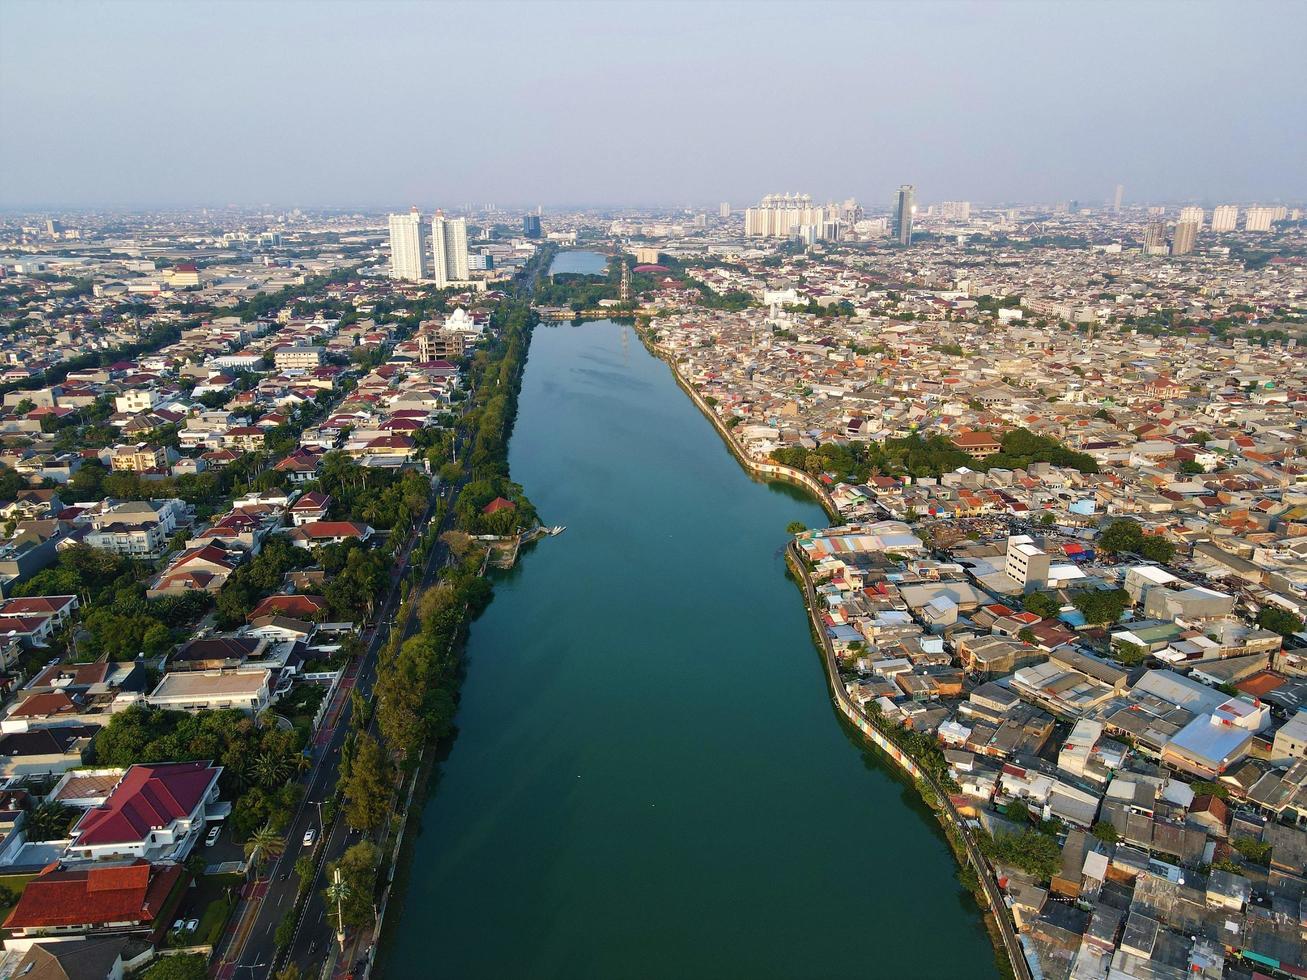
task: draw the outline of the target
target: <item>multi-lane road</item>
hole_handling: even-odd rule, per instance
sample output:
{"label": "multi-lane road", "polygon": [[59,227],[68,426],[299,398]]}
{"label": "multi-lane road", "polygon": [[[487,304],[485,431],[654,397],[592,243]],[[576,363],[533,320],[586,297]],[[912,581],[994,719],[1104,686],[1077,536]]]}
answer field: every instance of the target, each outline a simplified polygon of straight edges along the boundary
{"label": "multi-lane road", "polygon": [[[336,697],[341,703],[333,727],[314,738],[304,800],[287,830],[286,848],[267,872],[268,876],[250,895],[245,917],[234,926],[238,931],[217,976],[234,980],[269,976],[276,964],[297,963],[308,977],[327,955],[329,944],[335,941],[335,927],[323,900],[325,863],[338,859],[361,835],[350,832],[343,819],[336,819],[323,831],[321,809],[334,793],[342,746],[347,735],[352,708],[350,692],[356,688],[366,700],[371,700],[379,652],[387,642],[400,599],[400,587],[408,572],[413,546],[429,523],[441,497],[449,502],[439,533],[452,527],[454,502],[465,481],[434,488],[427,511],[396,562],[387,596],[377,615],[364,652],[340,685]],[[300,882],[293,869],[299,857],[309,854],[315,863],[315,876],[292,942],[279,958],[274,935],[287,910],[294,909]],[[448,558],[448,548],[436,537],[419,581],[418,590],[428,587]],[[317,836],[312,847],[304,847],[302,840],[309,829]],[[417,628],[417,617],[409,618],[405,638]]]}

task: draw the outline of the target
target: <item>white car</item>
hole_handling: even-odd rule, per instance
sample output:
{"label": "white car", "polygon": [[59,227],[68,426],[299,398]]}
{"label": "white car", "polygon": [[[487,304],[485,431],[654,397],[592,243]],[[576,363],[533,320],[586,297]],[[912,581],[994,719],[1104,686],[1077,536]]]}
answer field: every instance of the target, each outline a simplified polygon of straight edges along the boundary
{"label": "white car", "polygon": [[206,846],[213,846],[217,841],[219,837],[221,828],[218,826],[214,826],[209,831],[204,842]]}
{"label": "white car", "polygon": [[310,827],[303,836],[302,843],[304,847],[312,847],[316,838],[316,829]]}
{"label": "white car", "polygon": [[194,932],[198,929],[199,921],[198,919],[191,919],[186,924],[185,928],[187,932]]}

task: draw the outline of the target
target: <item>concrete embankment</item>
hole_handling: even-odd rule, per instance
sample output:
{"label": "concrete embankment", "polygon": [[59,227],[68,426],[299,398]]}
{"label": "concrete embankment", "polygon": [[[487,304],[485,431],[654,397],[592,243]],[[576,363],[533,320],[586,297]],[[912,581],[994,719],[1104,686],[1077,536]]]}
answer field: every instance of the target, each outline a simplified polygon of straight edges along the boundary
{"label": "concrete embankment", "polygon": [[[862,709],[851,701],[841,681],[834,648],[821,620],[814,583],[801,553],[792,540],[786,550],[786,563],[802,586],[813,633],[819,646],[832,699],[837,708],[860,733],[935,797],[935,813],[951,831],[950,837],[960,843],[966,860],[977,874],[985,900],[998,934],[996,938],[1018,980],[1034,980],[992,868],[981,852],[973,830],[955,807],[947,790],[893,742]],[[639,334],[652,353],[666,361],[676,382],[714,426],[734,456],[748,471],[758,476],[782,480],[804,487],[820,502],[834,524],[841,521],[838,510],[824,485],[810,474],[778,463],[759,461],[752,457],[694,387],[682,376],[670,354]]]}
{"label": "concrete embankment", "polygon": [[736,437],[694,387],[681,374],[668,352],[649,342],[641,335],[642,340],[653,354],[667,363],[675,381],[713,425],[732,453],[747,470],[757,476],[793,483],[803,487],[813,494],[833,522],[840,522],[840,516],[836,505],[824,485],[810,474],[792,467],[770,461],[756,460],[745,450]]}
{"label": "concrete embankment", "polygon": [[881,731],[866,713],[849,698],[840,677],[834,648],[820,618],[815,589],[809,570],[796,544],[791,542],[786,551],[787,564],[802,586],[813,632],[819,643],[828,683],[835,704],[841,712],[865,737],[879,748],[902,769],[930,790],[937,803],[936,812],[963,845],[967,861],[975,871],[981,884],[989,910],[998,929],[1003,948],[1015,975],[1022,980],[1032,980],[1032,974],[991,867],[983,855],[971,827],[956,809],[947,790],[937,782],[931,774],[922,769]]}

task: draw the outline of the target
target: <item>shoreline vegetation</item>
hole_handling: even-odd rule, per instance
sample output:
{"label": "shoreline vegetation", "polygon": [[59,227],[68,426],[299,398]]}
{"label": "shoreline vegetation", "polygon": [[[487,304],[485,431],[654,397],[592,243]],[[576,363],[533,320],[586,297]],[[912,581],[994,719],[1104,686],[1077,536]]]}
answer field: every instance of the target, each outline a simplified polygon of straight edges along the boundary
{"label": "shoreline vegetation", "polygon": [[[398,917],[385,915],[392,899],[401,909],[409,878],[409,865],[423,805],[439,781],[439,765],[456,738],[455,715],[464,672],[463,651],[469,627],[493,599],[493,587],[486,575],[488,551],[475,535],[507,533],[507,523],[533,525],[538,517],[523,488],[509,480],[508,448],[532,332],[538,320],[529,303],[530,284],[553,257],[546,248],[528,264],[490,316],[495,338],[474,353],[468,370],[469,407],[458,423],[466,446],[463,462],[441,476],[460,490],[453,501],[439,500],[415,553],[403,599],[386,644],[379,653],[373,702],[355,706],[336,793],[352,826],[380,832],[370,860],[352,860],[353,847],[337,862],[343,875],[356,874],[349,890],[368,899],[345,909],[346,925],[374,926],[374,975],[382,975]],[[448,549],[450,564],[433,575],[428,570],[438,541]],[[487,503],[502,497],[515,506],[485,513]],[[441,534],[452,504],[453,528]],[[380,906],[374,909],[371,898],[380,891]],[[419,591],[419,586],[430,577],[431,585]]]}
{"label": "shoreline vegetation", "polygon": [[[1003,977],[1031,980],[1032,975],[993,874],[985,858],[985,848],[993,843],[979,838],[968,826],[949,800],[949,779],[940,748],[901,728],[883,723],[875,714],[862,711],[849,700],[840,681],[835,653],[818,620],[811,578],[792,540],[786,548],[786,570],[803,594],[813,644],[823,660],[823,668],[835,707],[879,754],[893,762],[903,774],[910,778],[918,795],[938,821],[958,866],[956,878],[975,899],[994,948],[996,966]],[[674,380],[712,425],[738,463],[754,478],[783,481],[804,488],[819,502],[834,526],[844,522],[828,492],[814,476],[800,468],[777,461],[758,461],[747,453],[701,394],[682,376],[673,359],[651,339],[646,330],[635,331],[650,353],[666,363]]]}

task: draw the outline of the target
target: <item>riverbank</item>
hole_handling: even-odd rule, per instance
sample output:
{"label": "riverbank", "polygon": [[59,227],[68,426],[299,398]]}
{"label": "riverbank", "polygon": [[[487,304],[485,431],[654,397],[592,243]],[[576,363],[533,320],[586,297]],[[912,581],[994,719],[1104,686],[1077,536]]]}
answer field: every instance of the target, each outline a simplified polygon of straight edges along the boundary
{"label": "riverbank", "polygon": [[[913,779],[919,795],[943,826],[957,862],[975,872],[980,891],[975,896],[987,906],[986,923],[999,962],[1020,980],[1032,980],[1032,975],[997,882],[969,826],[956,809],[947,790],[900,748],[880,725],[849,698],[841,680],[835,650],[820,618],[815,588],[804,558],[792,540],[786,547],[786,565],[801,586],[814,642],[821,653],[827,684],[837,709],[863,737]],[[803,487],[816,497],[834,524],[843,523],[837,508],[822,483],[805,472],[784,465],[756,460],[748,453],[695,388],[681,374],[670,355],[637,331],[649,351],[667,364],[676,383],[713,426],[739,463],[755,476],[784,480]]]}
{"label": "riverbank", "polygon": [[832,720],[826,680],[799,656],[810,630],[774,539],[792,521],[820,527],[828,519],[811,494],[747,475],[658,361],[618,323],[535,328],[510,454],[512,476],[526,485],[541,512],[569,530],[511,571],[494,575],[495,601],[470,629],[456,740],[415,827],[408,891],[385,972],[393,976],[441,975],[469,980],[561,976],[581,980],[746,976],[759,980],[851,975],[866,967],[866,948],[875,948],[877,969],[891,976],[994,978],[991,945],[935,825],[918,812],[915,791]]}
{"label": "riverbank", "polygon": [[637,329],[637,334],[650,353],[667,364],[675,382],[712,424],[739,464],[756,477],[790,483],[802,487],[815,497],[833,524],[840,521],[839,511],[829,493],[819,481],[808,473],[782,464],[754,459],[743,447],[730,429],[726,426],[698,392],[681,374],[669,353],[650,341],[644,333]]}

